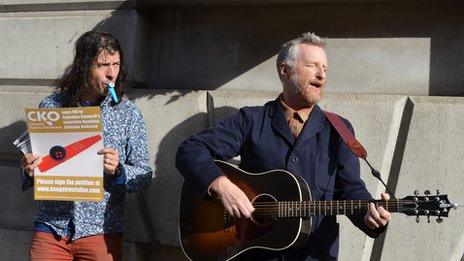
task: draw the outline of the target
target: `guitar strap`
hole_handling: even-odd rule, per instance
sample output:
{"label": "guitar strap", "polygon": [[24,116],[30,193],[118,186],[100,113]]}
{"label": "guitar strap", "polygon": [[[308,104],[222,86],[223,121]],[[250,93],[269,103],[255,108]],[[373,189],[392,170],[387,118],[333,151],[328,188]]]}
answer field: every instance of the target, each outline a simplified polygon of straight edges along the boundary
{"label": "guitar strap", "polygon": [[359,141],[355,138],[353,134],[347,127],[339,115],[327,111],[323,111],[323,112],[333,127],[335,128],[349,148],[356,156],[361,158],[366,159],[367,155],[367,153],[365,149]]}

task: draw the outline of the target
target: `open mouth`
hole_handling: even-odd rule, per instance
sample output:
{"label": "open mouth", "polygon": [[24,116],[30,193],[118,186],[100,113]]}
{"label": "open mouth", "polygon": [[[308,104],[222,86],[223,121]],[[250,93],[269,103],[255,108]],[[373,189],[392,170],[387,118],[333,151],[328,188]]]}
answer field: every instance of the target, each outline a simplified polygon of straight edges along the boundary
{"label": "open mouth", "polygon": [[316,88],[318,88],[322,87],[322,83],[320,82],[311,82],[310,85]]}

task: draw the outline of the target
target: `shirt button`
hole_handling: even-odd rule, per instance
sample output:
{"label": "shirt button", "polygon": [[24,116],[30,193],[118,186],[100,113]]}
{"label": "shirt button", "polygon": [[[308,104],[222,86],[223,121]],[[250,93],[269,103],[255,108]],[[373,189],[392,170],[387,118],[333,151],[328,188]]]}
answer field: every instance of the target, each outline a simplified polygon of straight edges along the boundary
{"label": "shirt button", "polygon": [[295,156],[291,158],[291,161],[294,163],[298,161],[298,157]]}

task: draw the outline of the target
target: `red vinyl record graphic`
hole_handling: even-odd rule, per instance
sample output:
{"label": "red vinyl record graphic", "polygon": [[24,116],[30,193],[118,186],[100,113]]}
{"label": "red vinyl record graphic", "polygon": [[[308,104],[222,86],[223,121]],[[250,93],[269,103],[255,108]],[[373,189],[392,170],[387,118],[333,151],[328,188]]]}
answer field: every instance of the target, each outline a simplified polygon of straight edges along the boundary
{"label": "red vinyl record graphic", "polygon": [[57,145],[52,147],[49,152],[49,155],[42,157],[42,163],[38,167],[41,172],[45,172],[51,169],[72,158],[85,150],[102,139],[101,135],[96,135],[83,139],[77,141],[64,147]]}

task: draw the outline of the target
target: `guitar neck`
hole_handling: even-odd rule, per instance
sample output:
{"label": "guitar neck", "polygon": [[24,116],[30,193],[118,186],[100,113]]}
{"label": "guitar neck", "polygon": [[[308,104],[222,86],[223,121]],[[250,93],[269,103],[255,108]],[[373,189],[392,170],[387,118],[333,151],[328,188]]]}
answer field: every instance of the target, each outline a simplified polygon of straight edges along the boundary
{"label": "guitar neck", "polygon": [[370,203],[373,203],[377,206],[381,206],[390,212],[403,212],[403,206],[414,203],[410,200],[402,200],[355,200],[331,201],[288,201],[260,203],[255,203],[254,206],[258,214],[259,213],[272,213],[277,217],[309,217],[319,215],[345,215],[362,214],[368,211]]}

